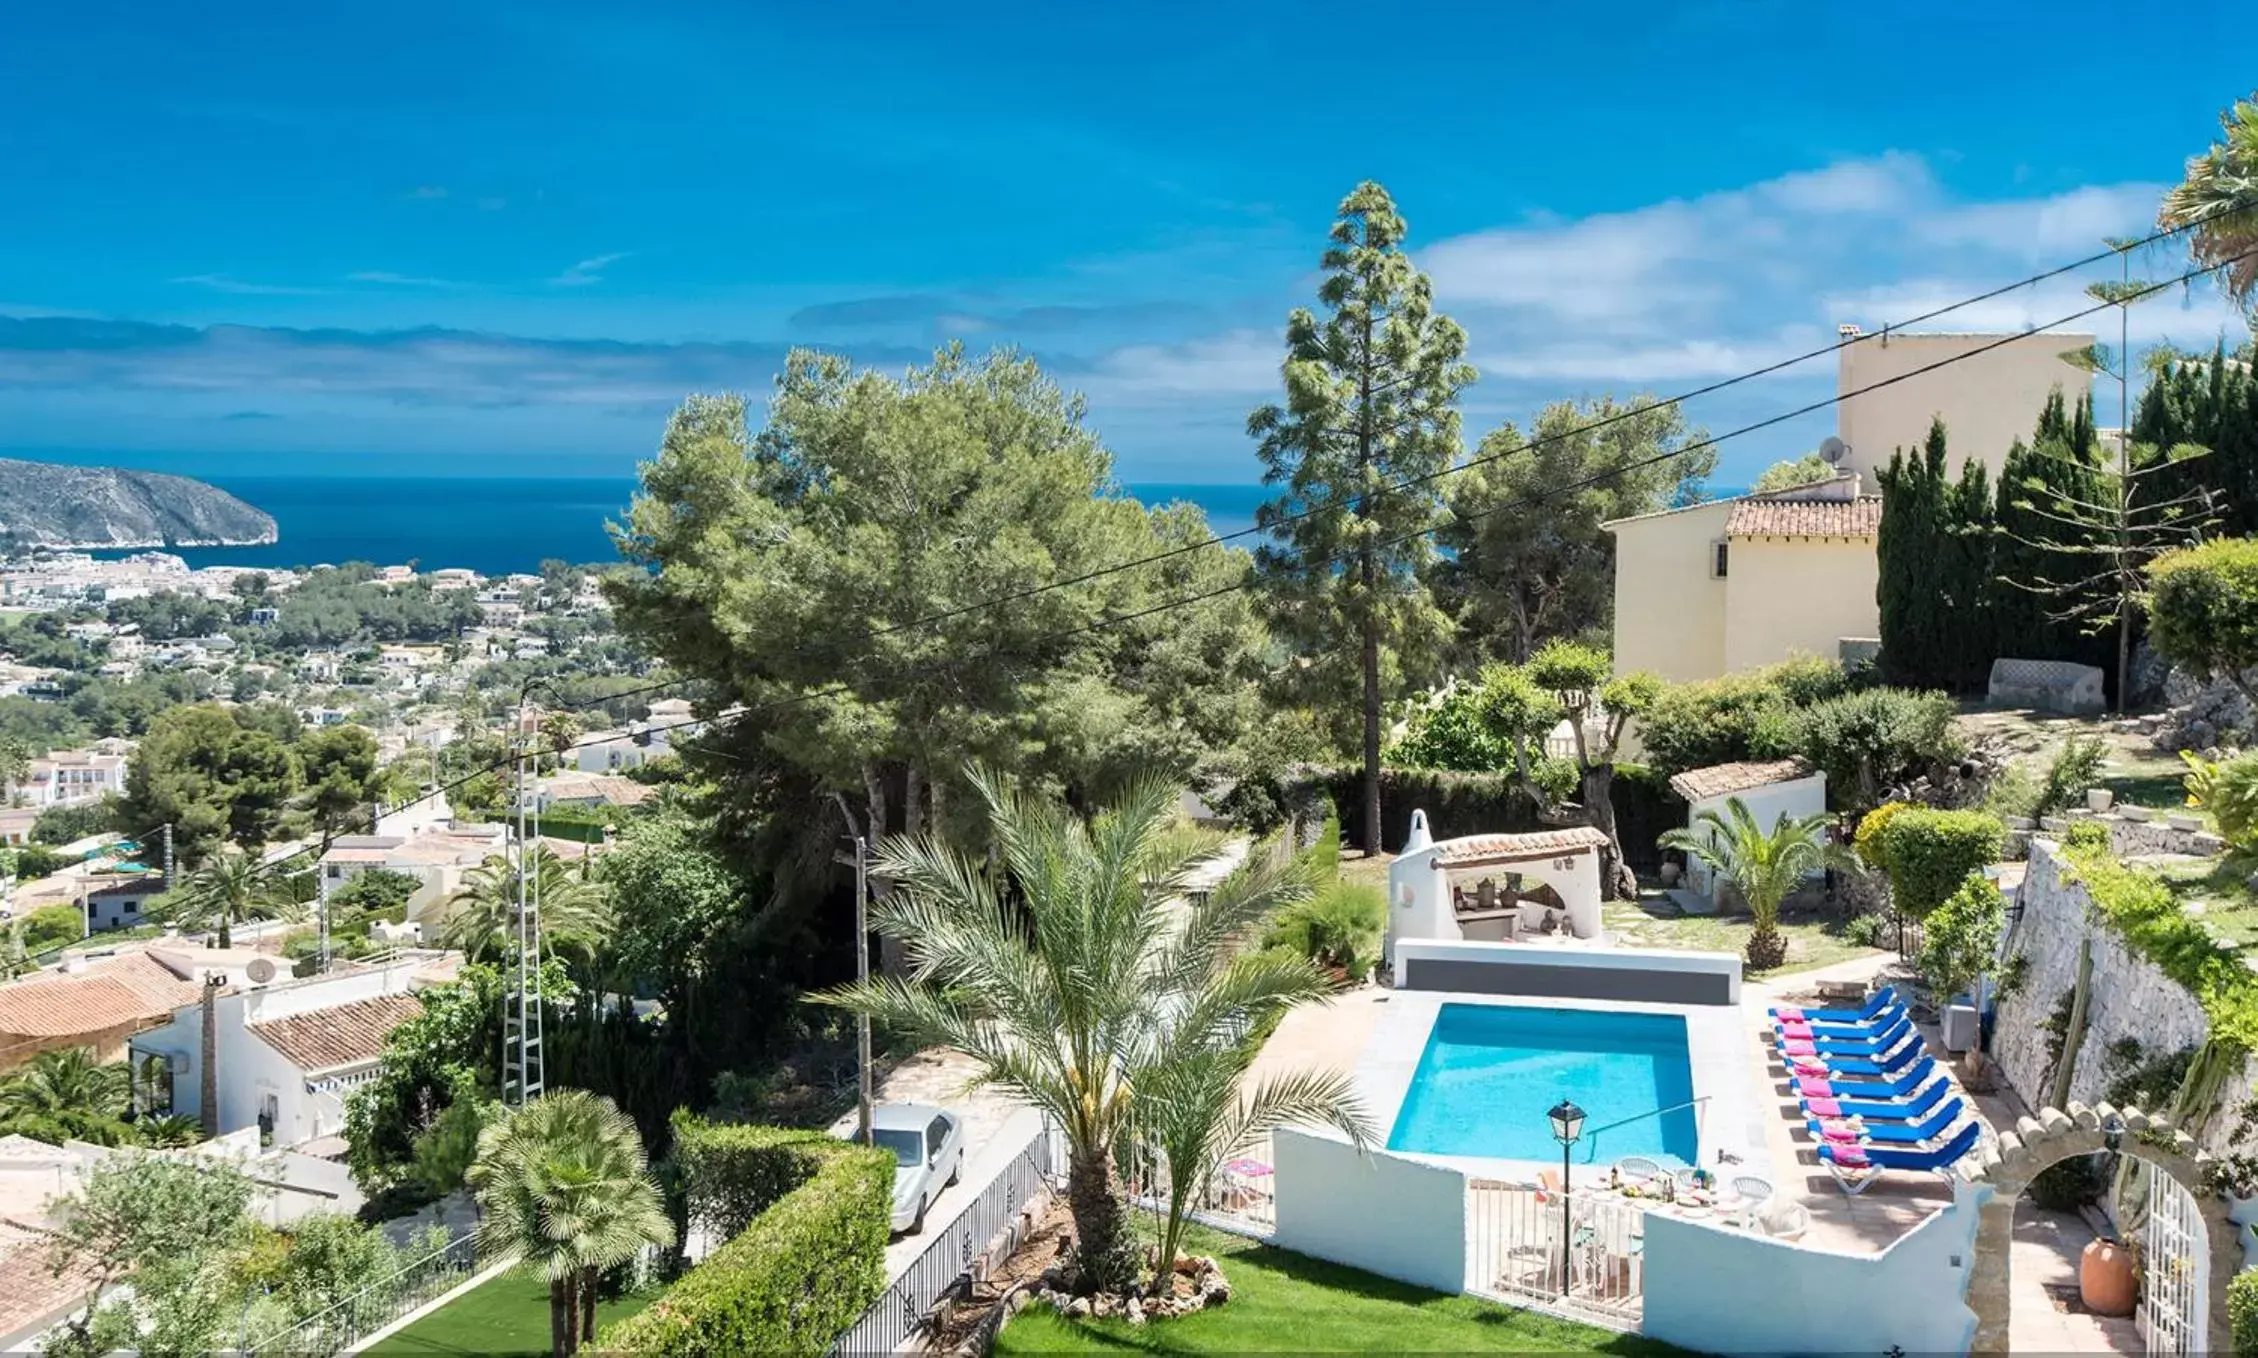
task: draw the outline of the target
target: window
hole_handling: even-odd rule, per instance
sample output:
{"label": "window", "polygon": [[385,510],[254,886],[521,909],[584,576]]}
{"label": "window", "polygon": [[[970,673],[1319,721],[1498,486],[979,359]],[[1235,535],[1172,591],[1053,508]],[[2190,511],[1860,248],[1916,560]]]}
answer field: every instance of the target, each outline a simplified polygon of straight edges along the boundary
{"label": "window", "polygon": [[1714,579],[1725,579],[1728,574],[1728,542],[1721,540],[1712,544],[1712,551],[1710,567],[1710,576]]}
{"label": "window", "polygon": [[930,1123],[927,1132],[928,1157],[938,1156],[946,1142],[949,1129],[948,1120],[944,1117],[937,1117]]}

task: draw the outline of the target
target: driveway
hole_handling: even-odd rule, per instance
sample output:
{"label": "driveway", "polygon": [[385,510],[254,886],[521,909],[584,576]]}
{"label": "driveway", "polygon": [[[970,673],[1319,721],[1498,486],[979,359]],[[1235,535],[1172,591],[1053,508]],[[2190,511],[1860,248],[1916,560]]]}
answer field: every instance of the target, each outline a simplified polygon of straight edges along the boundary
{"label": "driveway", "polygon": [[[928,1051],[909,1058],[879,1081],[875,1093],[876,1101],[931,1104],[954,1111],[964,1122],[965,1152],[964,1169],[957,1184],[947,1188],[928,1206],[926,1231],[894,1238],[887,1250],[887,1276],[889,1284],[899,1277],[938,1236],[938,1228],[950,1222],[1041,1129],[1039,1113],[991,1089],[967,1090],[976,1069],[971,1061],[954,1052]],[[856,1128],[857,1116],[851,1111],[831,1126],[836,1135],[851,1136]]]}

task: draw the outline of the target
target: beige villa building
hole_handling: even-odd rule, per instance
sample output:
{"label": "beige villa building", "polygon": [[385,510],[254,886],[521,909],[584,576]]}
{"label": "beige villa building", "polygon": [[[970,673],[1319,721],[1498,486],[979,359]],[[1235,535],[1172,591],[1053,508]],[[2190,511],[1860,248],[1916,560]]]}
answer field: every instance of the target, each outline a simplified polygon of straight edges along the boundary
{"label": "beige villa building", "polygon": [[2051,392],[2058,387],[2074,400],[2089,390],[2090,373],[2063,358],[2092,343],[2091,335],[2039,333],[1960,359],[2002,338],[1996,335],[1881,335],[1838,351],[1838,393],[1862,391],[1837,405],[1838,435],[1825,449],[1839,470],[1833,479],[1773,493],[1740,497],[1609,522],[1616,541],[1614,653],[1618,671],[1651,670],[1674,682],[1692,682],[1774,663],[1796,654],[1857,655],[1878,636],[1878,472],[1899,448],[1918,448],[1936,417],[1945,420],[1952,468],[1979,456],[1996,475],[2016,438],[2027,438]]}

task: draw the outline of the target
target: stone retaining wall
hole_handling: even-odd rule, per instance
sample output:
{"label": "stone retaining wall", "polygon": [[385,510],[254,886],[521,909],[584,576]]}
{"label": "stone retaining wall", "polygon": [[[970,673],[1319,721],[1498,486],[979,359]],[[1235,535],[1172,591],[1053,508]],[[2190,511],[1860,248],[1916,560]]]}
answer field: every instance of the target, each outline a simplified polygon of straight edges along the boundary
{"label": "stone retaining wall", "polygon": [[[2195,998],[2146,959],[2134,954],[2117,933],[2097,921],[2085,886],[2067,879],[2057,844],[2043,837],[2033,841],[2028,871],[2019,893],[2020,915],[2011,925],[2006,952],[2027,958],[2026,980],[2016,994],[1999,1002],[1992,1051],[2004,1075],[2029,1106],[2044,1105],[2052,1076],[2047,1025],[2062,997],[2075,987],[2080,940],[2093,939],[2087,1027],[2068,1094],[2072,1100],[2097,1105],[2114,1074],[2104,1056],[2111,1043],[2130,1036],[2150,1057],[2200,1044],[2207,1032],[2207,1019]],[[2243,1076],[2230,1082],[2204,1144],[2220,1151],[2234,1124],[2233,1113],[2253,1092],[2247,1064]]]}

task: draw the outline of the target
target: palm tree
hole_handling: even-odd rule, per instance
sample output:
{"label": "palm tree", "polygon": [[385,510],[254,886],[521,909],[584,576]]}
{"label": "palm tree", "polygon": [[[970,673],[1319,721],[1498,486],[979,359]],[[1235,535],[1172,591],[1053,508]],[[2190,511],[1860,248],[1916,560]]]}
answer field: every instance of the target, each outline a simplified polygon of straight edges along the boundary
{"label": "palm tree", "polygon": [[2187,162],[2184,181],[2167,192],[2157,218],[2162,228],[2189,228],[2190,251],[2200,264],[2217,267],[2222,290],[2245,307],[2258,303],[2258,94],[2237,102],[2221,115],[2222,140]]}
{"label": "palm tree", "polygon": [[[447,946],[461,949],[470,961],[492,961],[514,954],[517,934],[518,868],[506,858],[497,854],[465,873],[461,887],[447,901],[449,913],[442,936]],[[612,917],[604,889],[581,873],[573,873],[546,845],[535,844],[532,860],[543,938],[550,950],[589,955],[610,932]]]}
{"label": "palm tree", "polygon": [[[1116,1170],[1116,1158],[1144,1134],[1176,1164],[1195,1171],[1280,1119],[1311,1116],[1366,1136],[1364,1117],[1345,1082],[1270,1083],[1242,1103],[1240,1088],[1256,1033],[1290,1007],[1330,995],[1328,980],[1302,959],[1249,951],[1268,918],[1309,895],[1306,870],[1280,851],[1257,853],[1203,900],[1188,893],[1186,883],[1221,847],[1220,837],[1180,825],[1178,789],[1162,781],[1145,781],[1085,824],[1056,802],[1022,795],[975,769],[969,778],[985,802],[991,842],[1008,872],[1010,896],[983,864],[929,835],[887,840],[876,869],[896,886],[874,912],[874,927],[904,944],[913,968],[909,977],[880,977],[815,997],[974,1060],[981,1079],[1041,1109],[1062,1128],[1068,1151],[1068,1191],[1084,1284],[1116,1291],[1135,1284],[1137,1267]],[[1188,1171],[1180,1182],[1189,1190],[1202,1175]]]}
{"label": "palm tree", "polygon": [[142,1142],[148,1146],[162,1148],[182,1148],[198,1145],[206,1139],[201,1123],[198,1118],[177,1114],[144,1116],[135,1129]]}
{"label": "palm tree", "polygon": [[121,1116],[128,1101],[127,1067],[122,1063],[102,1064],[85,1048],[72,1048],[37,1052],[27,1064],[0,1081],[0,1129],[59,1144],[68,1138],[113,1145],[128,1138]]}
{"label": "palm tree", "polygon": [[268,875],[256,857],[247,853],[225,851],[212,855],[162,907],[162,918],[186,931],[216,931],[218,947],[232,947],[232,926],[236,921],[263,918],[297,919],[304,911],[304,905],[293,898],[280,880]]}
{"label": "palm tree", "polygon": [[1680,850],[1709,864],[1720,877],[1730,880],[1749,907],[1755,922],[1745,951],[1748,964],[1753,970],[1770,970],[1785,962],[1787,943],[1778,926],[1781,903],[1811,875],[1828,868],[1855,869],[1858,860],[1843,846],[1835,843],[1829,833],[1830,817],[1824,812],[1796,819],[1783,811],[1769,831],[1762,828],[1741,798],[1729,798],[1724,817],[1713,811],[1701,812],[1692,827],[1671,830],[1659,838],[1660,847]]}
{"label": "palm tree", "polygon": [[634,1123],[611,1100],[577,1089],[561,1089],[511,1112],[480,1133],[477,1159],[467,1174],[482,1214],[478,1230],[481,1251],[509,1252],[543,1271],[550,1283],[553,1358],[566,1358],[594,1337],[597,1279],[603,1271],[628,1261],[647,1245],[664,1246],[672,1242],[673,1230]]}

